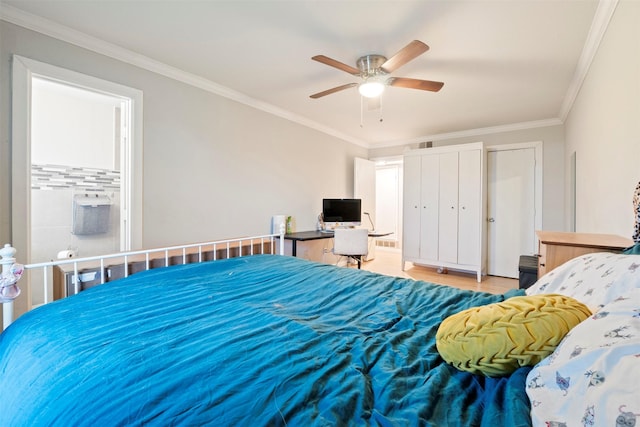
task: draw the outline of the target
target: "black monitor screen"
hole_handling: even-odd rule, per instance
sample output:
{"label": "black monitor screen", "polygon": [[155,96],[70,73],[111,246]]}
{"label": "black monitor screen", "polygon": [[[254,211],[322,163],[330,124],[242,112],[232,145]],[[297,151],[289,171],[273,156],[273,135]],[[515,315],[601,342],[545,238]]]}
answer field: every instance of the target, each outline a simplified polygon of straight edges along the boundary
{"label": "black monitor screen", "polygon": [[361,199],[323,199],[323,220],[326,222],[346,222],[357,223],[361,222]]}

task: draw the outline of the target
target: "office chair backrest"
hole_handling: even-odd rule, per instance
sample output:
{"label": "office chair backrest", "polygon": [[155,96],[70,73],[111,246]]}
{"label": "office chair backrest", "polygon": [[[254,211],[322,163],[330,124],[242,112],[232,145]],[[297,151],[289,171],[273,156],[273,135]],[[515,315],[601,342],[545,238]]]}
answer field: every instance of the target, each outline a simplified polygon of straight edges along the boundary
{"label": "office chair backrest", "polygon": [[334,232],[334,254],[339,255],[367,255],[368,251],[368,230],[363,228],[336,228]]}

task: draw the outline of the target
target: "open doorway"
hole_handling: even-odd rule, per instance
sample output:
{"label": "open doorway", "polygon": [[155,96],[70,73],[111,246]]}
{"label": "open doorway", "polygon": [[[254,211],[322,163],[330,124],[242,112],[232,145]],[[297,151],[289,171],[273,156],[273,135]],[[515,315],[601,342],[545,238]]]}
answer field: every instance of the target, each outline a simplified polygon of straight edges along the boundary
{"label": "open doorway", "polygon": [[89,256],[127,249],[125,213],[121,201],[121,194],[128,192],[124,187],[129,181],[126,175],[127,170],[121,167],[121,152],[125,141],[122,137],[126,122],[126,100],[113,96],[35,76],[32,80],[31,136],[31,262],[42,262],[65,256]]}
{"label": "open doorway", "polygon": [[[75,250],[78,255],[89,256],[99,252],[133,249],[141,246],[142,236],[142,91],[19,56],[13,56],[12,72],[12,242],[21,255],[21,259],[29,263],[50,260],[65,250]],[[32,289],[27,278],[22,295],[16,302],[17,315],[29,309],[30,302],[49,301],[51,293],[46,289]],[[108,219],[83,216],[82,206],[95,206],[103,203],[110,206]],[[101,201],[88,204],[74,203],[75,196],[98,196]],[[98,118],[98,110],[106,111],[104,118]],[[96,143],[101,138],[108,140],[108,145]]]}
{"label": "open doorway", "polygon": [[402,217],[403,161],[402,157],[393,157],[395,158],[379,159],[376,162],[376,197],[377,229],[393,233],[388,236],[376,239],[378,247],[400,250],[402,239]]}

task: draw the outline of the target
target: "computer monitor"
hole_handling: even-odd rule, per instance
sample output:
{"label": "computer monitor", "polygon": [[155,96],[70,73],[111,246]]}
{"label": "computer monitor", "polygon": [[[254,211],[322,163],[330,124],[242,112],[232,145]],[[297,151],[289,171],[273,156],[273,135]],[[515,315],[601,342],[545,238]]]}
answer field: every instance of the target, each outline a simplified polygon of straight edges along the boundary
{"label": "computer monitor", "polygon": [[338,227],[348,227],[361,225],[361,199],[323,199],[323,206],[322,210],[324,225],[325,229],[332,229]]}

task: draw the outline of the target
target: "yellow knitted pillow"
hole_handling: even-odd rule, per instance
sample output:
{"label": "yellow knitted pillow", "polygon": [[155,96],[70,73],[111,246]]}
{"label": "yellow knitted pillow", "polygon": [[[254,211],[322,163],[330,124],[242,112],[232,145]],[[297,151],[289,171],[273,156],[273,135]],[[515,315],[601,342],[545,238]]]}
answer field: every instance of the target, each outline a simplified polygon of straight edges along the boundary
{"label": "yellow knitted pillow", "polygon": [[436,334],[436,343],[439,353],[446,362],[461,370],[489,376],[496,376],[508,374],[523,366],[533,366],[553,352],[556,347],[570,330],[592,314],[585,305],[570,297],[556,294],[514,297],[502,302],[468,309],[446,318],[441,324]]}

